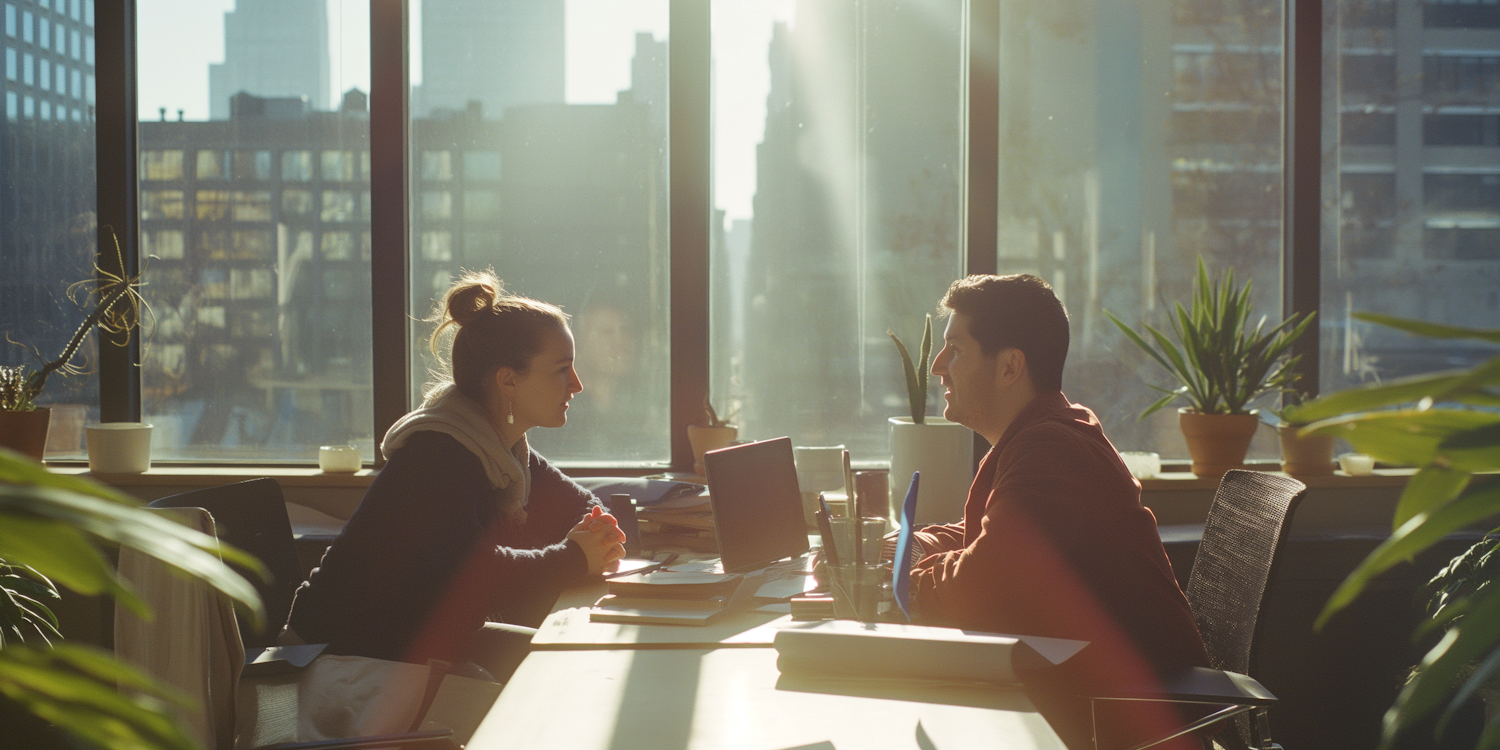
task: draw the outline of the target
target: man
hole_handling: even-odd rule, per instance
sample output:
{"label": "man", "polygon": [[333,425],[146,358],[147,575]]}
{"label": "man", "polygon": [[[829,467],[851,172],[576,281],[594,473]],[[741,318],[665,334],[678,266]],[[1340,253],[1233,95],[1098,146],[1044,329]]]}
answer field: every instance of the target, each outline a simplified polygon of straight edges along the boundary
{"label": "man", "polygon": [[[1208,663],[1202,640],[1161,544],[1152,512],[1140,504],[1140,484],[1131,476],[1090,409],[1068,402],[1060,388],[1069,339],[1067,313],[1046,282],[1031,275],[976,275],[954,282],[941,302],[949,320],[931,372],[944,384],[945,418],[966,425],[992,444],[980,466],[959,523],[925,527],[914,533],[924,555],[911,575],[919,621],[974,630],[1071,638],[1091,643],[1064,672],[1068,691],[1078,695],[1106,691],[1109,683],[1148,684],[1157,674]],[[1087,743],[1074,736],[1069,745]]]}

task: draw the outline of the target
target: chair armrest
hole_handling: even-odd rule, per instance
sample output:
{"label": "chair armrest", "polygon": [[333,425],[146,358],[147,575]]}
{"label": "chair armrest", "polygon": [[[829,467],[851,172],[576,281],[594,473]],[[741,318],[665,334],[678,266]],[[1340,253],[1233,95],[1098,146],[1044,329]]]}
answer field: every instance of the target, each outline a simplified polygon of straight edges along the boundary
{"label": "chair armrest", "polygon": [[359,750],[365,748],[377,748],[409,750],[457,750],[458,746],[451,740],[451,730],[431,730],[427,731],[326,740],[282,743],[259,747],[254,750]]}
{"label": "chair armrest", "polygon": [[1097,699],[1108,700],[1158,701],[1190,703],[1212,703],[1259,707],[1270,706],[1277,701],[1276,697],[1256,680],[1246,675],[1203,667],[1192,667],[1166,675],[1159,684],[1150,686],[1124,686],[1115,688],[1109,695],[1092,696]]}
{"label": "chair armrest", "polygon": [[241,677],[265,677],[291,673],[303,669],[325,650],[327,644],[302,644],[290,646],[277,646],[247,649],[245,653],[245,661]]}

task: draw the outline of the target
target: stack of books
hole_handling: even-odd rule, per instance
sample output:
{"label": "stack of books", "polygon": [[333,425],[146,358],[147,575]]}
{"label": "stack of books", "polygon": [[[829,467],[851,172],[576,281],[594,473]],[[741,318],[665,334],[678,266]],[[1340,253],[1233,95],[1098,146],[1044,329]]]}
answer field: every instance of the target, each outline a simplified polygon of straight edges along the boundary
{"label": "stack of books", "polygon": [[675,492],[650,503],[638,503],[637,516],[643,544],[648,548],[681,548],[696,551],[716,552],[715,526],[707,489],[699,485],[692,485],[690,489]]}

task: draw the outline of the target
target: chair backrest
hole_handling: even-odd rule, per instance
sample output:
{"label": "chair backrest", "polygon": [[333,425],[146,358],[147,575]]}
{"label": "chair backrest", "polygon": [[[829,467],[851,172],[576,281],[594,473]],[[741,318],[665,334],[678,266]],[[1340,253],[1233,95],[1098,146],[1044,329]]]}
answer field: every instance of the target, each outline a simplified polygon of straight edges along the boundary
{"label": "chair backrest", "polygon": [[269,582],[247,575],[256,586],[267,612],[266,627],[258,633],[249,627],[241,628],[243,642],[246,648],[272,646],[289,613],[294,595],[303,578],[292,530],[280,486],[273,478],[262,478],[238,483],[202,489],[162,498],[150,503],[150,507],[163,508],[195,507],[207,510],[212,517],[220,539],[253,555],[265,565],[271,576]]}
{"label": "chair backrest", "polygon": [[1290,517],[1307,489],[1300,481],[1283,476],[1233,469],[1225,474],[1216,492],[1192,566],[1186,596],[1206,645],[1211,667],[1250,675],[1266,587],[1274,572],[1279,551],[1287,531]]}
{"label": "chair backrest", "polygon": [[[131,547],[121,547],[117,571],[152,611],[153,620],[142,619],[117,600],[114,615],[114,649],[117,658],[188,697],[189,705],[169,704],[163,708],[199,747],[226,749],[233,747],[236,706],[236,690],[245,658],[236,617],[230,602],[203,581],[183,575],[154,557]],[[159,509],[182,520],[189,527],[211,536],[215,531],[212,516],[200,507]]]}

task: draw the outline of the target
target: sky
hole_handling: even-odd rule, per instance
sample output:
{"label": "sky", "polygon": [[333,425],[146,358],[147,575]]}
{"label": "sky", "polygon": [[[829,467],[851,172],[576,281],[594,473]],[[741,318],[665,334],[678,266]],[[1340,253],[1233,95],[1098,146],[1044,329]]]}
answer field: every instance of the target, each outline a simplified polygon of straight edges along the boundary
{"label": "sky", "polygon": [[[794,0],[713,0],[712,10],[714,63],[715,200],[731,220],[750,218],[755,184],[755,147],[762,139],[769,80],[766,54],[774,21],[792,21]],[[137,6],[139,111],[141,119],[157,119],[163,106],[169,119],[176,119],[179,109],[188,121],[208,118],[208,65],[224,60],[223,16],[234,8],[235,0],[140,0]],[[614,103],[617,92],[630,87],[630,66],[636,32],[649,30],[657,40],[668,38],[668,0],[566,0],[565,97],[569,103]],[[331,37],[331,102],[353,87],[369,91],[369,0],[327,0]],[[420,0],[411,0],[412,82],[420,83]]]}

